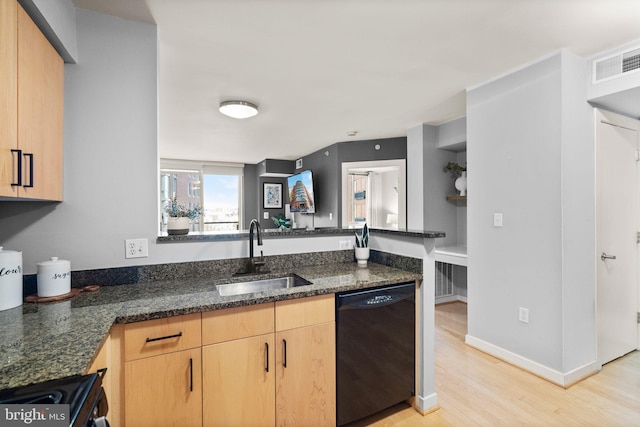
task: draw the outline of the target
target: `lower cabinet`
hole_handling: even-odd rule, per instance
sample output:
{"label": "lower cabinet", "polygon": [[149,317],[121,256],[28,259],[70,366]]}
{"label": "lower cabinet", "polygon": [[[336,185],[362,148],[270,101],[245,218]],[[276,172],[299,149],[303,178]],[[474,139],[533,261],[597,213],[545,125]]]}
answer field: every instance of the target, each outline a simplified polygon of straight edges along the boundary
{"label": "lower cabinet", "polygon": [[124,424],[129,427],[182,426],[186,427],[202,425],[201,314],[197,313],[124,325],[124,345],[122,349],[124,370],[122,390],[124,404]]}
{"label": "lower cabinet", "polygon": [[275,422],[275,378],[274,337],[272,333],[203,347],[203,426],[273,426]]}
{"label": "lower cabinet", "polygon": [[[335,385],[335,327],[333,294],[287,301],[281,308],[280,303],[238,308],[203,314],[203,425],[207,427],[224,426],[336,426]],[[206,336],[212,336],[215,330],[227,331],[221,339],[230,340],[209,345]],[[294,314],[301,314],[292,322],[278,322],[278,317],[287,317]],[[252,336],[256,331],[273,330],[275,319],[276,332]]]}
{"label": "lower cabinet", "polygon": [[318,325],[282,331],[276,334],[276,426],[336,426],[336,374],[335,351],[335,324],[331,322]]}
{"label": "lower cabinet", "polygon": [[334,294],[325,295],[174,317],[117,326],[112,331],[111,348],[112,362],[122,367],[122,374],[112,377],[111,386],[114,398],[109,405],[118,409],[114,423],[132,427],[161,426],[336,426],[336,377]]}
{"label": "lower cabinet", "polygon": [[125,362],[125,422],[127,426],[143,427],[148,426],[202,426],[201,348],[197,348],[131,361]]}

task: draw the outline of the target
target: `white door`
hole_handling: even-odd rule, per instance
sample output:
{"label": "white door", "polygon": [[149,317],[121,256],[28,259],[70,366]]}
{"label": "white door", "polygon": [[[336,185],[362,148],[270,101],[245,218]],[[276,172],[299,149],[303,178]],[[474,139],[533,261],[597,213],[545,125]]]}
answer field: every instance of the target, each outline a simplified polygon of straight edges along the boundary
{"label": "white door", "polygon": [[598,363],[604,364],[638,348],[638,338],[637,315],[638,309],[638,249],[637,236],[639,219],[638,218],[638,133],[640,122],[611,112],[596,110],[596,182],[597,272],[597,319]]}

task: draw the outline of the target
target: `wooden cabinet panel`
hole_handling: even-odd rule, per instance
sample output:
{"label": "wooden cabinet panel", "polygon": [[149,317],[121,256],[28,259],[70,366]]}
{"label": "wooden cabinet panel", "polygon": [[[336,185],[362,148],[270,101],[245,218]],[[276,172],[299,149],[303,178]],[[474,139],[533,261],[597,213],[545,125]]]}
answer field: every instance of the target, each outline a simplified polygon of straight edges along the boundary
{"label": "wooden cabinet panel", "polygon": [[201,348],[192,349],[148,358],[125,362],[125,425],[132,427],[144,427],[171,426],[182,427],[202,425],[202,391],[201,368]]}
{"label": "wooden cabinet panel", "polygon": [[217,426],[223,427],[236,426],[273,426],[275,422],[275,363],[274,334],[261,335],[203,347],[203,425],[208,427]]}
{"label": "wooden cabinet panel", "polygon": [[62,200],[63,122],[63,105],[64,65],[62,59],[26,13],[15,0],[0,1],[0,115],[2,122],[0,129],[0,197],[52,200]]}
{"label": "wooden cabinet panel", "polygon": [[194,348],[201,346],[201,313],[192,314],[135,323],[126,324],[124,330],[124,357],[126,361]]}
{"label": "wooden cabinet panel", "polygon": [[14,170],[16,162],[15,154],[10,151],[17,148],[17,14],[18,6],[16,1],[0,1],[0,117],[2,121],[0,128],[0,196],[13,197],[17,196],[17,188],[10,185],[14,178]]}
{"label": "wooden cabinet panel", "polygon": [[334,294],[328,294],[311,297],[276,302],[276,331],[291,329],[327,322],[331,322],[335,320],[335,301]]}
{"label": "wooden cabinet panel", "polygon": [[63,60],[40,31],[23,9],[19,7],[18,13],[18,147],[26,156],[19,160],[23,162],[23,185],[19,190],[19,197],[53,200],[62,200],[62,165],[63,117]]}
{"label": "wooden cabinet panel", "polygon": [[87,371],[89,373],[94,373],[101,369],[108,369],[102,379],[102,384],[108,401],[110,405],[112,400],[111,391],[111,379],[113,371],[110,361],[111,343],[110,336],[107,336],[106,340],[102,344]]}
{"label": "wooden cabinet panel", "polygon": [[335,323],[331,322],[313,326],[288,330],[276,333],[276,426],[336,426],[336,384]]}
{"label": "wooden cabinet panel", "polygon": [[202,318],[202,345],[212,344],[274,332],[274,304],[271,303],[233,308],[203,313]]}

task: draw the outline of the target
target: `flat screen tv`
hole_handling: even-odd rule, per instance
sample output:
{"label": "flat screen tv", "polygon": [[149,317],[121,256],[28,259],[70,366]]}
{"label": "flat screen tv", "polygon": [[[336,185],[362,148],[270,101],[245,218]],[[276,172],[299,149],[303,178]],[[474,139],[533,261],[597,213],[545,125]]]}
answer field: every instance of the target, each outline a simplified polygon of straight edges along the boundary
{"label": "flat screen tv", "polygon": [[309,213],[315,213],[315,207],[312,172],[308,170],[287,178],[290,207],[290,212]]}

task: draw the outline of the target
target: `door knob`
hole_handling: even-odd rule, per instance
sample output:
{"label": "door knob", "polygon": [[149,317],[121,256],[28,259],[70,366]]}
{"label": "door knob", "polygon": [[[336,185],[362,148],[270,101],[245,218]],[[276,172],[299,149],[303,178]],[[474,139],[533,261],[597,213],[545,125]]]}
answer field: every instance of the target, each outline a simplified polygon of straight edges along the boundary
{"label": "door knob", "polygon": [[602,261],[605,261],[607,259],[611,259],[615,260],[616,258],[616,256],[614,255],[607,255],[604,251],[600,257]]}

